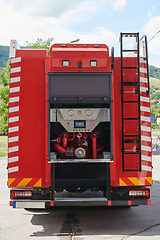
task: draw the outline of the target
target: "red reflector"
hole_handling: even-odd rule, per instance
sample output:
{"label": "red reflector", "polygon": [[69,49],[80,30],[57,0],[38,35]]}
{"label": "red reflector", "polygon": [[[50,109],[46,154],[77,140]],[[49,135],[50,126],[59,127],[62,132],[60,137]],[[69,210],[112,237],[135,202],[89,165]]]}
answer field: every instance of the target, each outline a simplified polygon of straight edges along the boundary
{"label": "red reflector", "polygon": [[147,190],[130,190],[129,193],[129,197],[148,197],[146,198],[150,197],[150,193],[149,189]]}
{"label": "red reflector", "polygon": [[19,198],[31,198],[32,196],[32,191],[28,190],[11,190],[11,197],[12,199]]}
{"label": "red reflector", "polygon": [[10,202],[9,206],[13,206],[13,201],[10,201]]}

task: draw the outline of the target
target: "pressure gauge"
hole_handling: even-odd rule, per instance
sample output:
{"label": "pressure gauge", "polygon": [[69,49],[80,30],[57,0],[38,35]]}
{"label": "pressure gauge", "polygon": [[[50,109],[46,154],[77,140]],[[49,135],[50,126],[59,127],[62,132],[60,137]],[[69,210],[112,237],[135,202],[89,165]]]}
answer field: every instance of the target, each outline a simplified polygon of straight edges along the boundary
{"label": "pressure gauge", "polygon": [[90,109],[87,109],[85,113],[86,113],[87,116],[90,116],[92,113]]}
{"label": "pressure gauge", "polygon": [[74,111],[73,110],[69,110],[68,112],[69,116],[73,116],[74,115]]}

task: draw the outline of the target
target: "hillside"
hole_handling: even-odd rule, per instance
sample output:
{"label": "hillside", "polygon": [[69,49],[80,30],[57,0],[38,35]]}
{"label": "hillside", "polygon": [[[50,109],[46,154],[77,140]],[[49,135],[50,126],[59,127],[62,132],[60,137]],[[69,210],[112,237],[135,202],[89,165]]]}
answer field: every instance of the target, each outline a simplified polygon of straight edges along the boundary
{"label": "hillside", "polygon": [[154,66],[150,65],[149,68],[149,73],[150,77],[158,79],[160,79],[160,68],[158,68]]}
{"label": "hillside", "polygon": [[160,90],[160,79],[156,78],[154,78],[150,76],[149,78],[150,82],[150,88],[152,93],[152,89],[154,92],[156,90]]}
{"label": "hillside", "polygon": [[7,60],[8,62],[9,54],[9,46],[4,46],[0,45],[0,69],[4,68],[6,64]]}

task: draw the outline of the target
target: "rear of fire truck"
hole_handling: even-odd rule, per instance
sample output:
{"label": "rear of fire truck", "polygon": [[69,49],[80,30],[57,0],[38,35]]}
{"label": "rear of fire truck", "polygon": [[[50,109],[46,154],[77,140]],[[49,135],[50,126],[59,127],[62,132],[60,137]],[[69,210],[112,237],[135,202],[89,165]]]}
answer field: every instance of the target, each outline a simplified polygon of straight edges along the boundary
{"label": "rear of fire truck", "polygon": [[[151,138],[150,106],[147,46],[147,41],[145,36],[139,41],[139,33],[120,33],[121,57],[114,57],[114,48],[111,49],[111,56],[109,56],[109,47],[103,44],[55,44],[51,46],[49,58],[45,50],[26,50],[18,49],[16,40],[11,40],[11,66],[9,100],[8,145],[8,186],[11,190],[10,194],[11,200],[9,204],[15,208],[42,208],[54,206],[127,206],[150,205],[150,187],[152,183]],[[129,38],[135,39],[136,44],[133,50],[124,48],[124,40]]]}

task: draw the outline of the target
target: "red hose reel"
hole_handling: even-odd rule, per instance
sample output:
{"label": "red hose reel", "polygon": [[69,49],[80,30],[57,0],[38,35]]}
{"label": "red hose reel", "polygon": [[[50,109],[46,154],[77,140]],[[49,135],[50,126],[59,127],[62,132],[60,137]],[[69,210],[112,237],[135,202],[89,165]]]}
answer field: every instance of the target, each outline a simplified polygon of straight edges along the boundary
{"label": "red hose reel", "polygon": [[[62,154],[62,159],[65,158],[71,158],[90,159],[97,159],[97,154],[102,151],[103,151],[104,147],[102,146],[97,147],[98,132],[86,133],[77,132],[79,133],[72,133],[64,132],[58,136],[60,137],[55,141],[53,142],[53,146],[54,148],[57,152]],[[87,139],[90,138],[92,139],[92,149],[89,149]]]}

